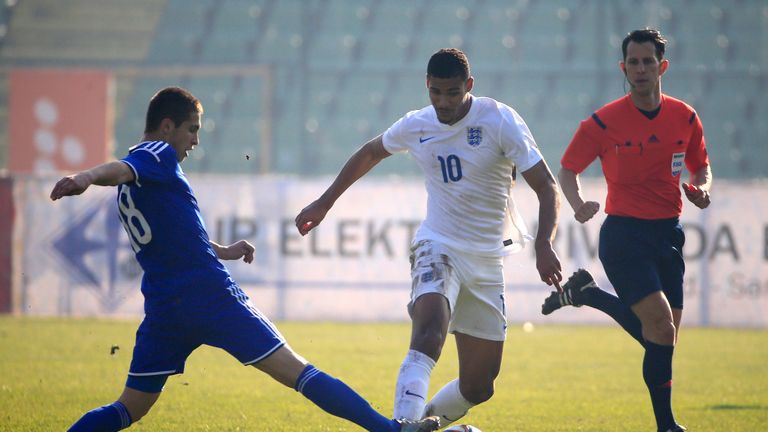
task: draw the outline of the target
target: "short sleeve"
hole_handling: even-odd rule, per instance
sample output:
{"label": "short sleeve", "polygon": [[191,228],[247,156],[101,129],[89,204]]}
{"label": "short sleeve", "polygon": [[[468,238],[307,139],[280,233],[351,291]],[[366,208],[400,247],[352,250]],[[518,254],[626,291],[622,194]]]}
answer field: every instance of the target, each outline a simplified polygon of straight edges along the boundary
{"label": "short sleeve", "polygon": [[689,121],[693,125],[692,130],[685,156],[685,163],[688,170],[693,173],[705,166],[709,164],[702,124],[697,114],[693,112]]}
{"label": "short sleeve", "polygon": [[584,171],[596,158],[600,156],[601,150],[600,138],[601,132],[601,125],[596,115],[582,121],[567,148],[561,160],[561,166],[578,174]]}
{"label": "short sleeve", "polygon": [[134,172],[136,184],[140,186],[149,183],[163,183],[171,181],[176,177],[176,170],[178,163],[175,150],[167,143],[163,142],[142,144],[131,149],[126,157],[122,159]]}
{"label": "short sleeve", "polygon": [[526,171],[543,159],[531,132],[522,117],[512,109],[502,109],[502,122],[499,140],[504,156],[512,161],[520,172]]}
{"label": "short sleeve", "polygon": [[408,137],[411,132],[409,126],[411,123],[413,115],[415,111],[408,113],[397,121],[383,134],[382,139],[385,150],[392,154],[409,151],[409,142]]}

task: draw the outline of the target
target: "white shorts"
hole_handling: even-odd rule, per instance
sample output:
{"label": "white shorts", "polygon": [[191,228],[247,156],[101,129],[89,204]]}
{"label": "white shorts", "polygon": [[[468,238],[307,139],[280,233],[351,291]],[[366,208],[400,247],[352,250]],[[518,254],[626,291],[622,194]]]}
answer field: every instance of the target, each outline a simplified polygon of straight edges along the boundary
{"label": "white shorts", "polygon": [[451,314],[448,331],[452,333],[458,332],[483,339],[495,341],[505,341],[506,329],[503,263],[502,257],[486,257],[467,254],[432,240],[421,240],[412,245],[410,258],[411,264],[412,289],[410,302],[408,306],[410,313],[415,300],[426,293],[437,293],[442,295],[448,300]]}

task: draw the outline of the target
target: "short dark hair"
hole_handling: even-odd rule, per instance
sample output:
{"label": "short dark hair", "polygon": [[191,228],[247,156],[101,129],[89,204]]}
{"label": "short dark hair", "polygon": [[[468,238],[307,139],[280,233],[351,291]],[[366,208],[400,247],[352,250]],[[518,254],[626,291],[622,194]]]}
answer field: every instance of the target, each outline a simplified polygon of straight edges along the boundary
{"label": "short dark hair", "polygon": [[659,61],[663,59],[667,41],[661,34],[659,30],[648,28],[635,30],[627,34],[622,43],[623,60],[625,60],[627,55],[627,47],[630,41],[637,43],[641,43],[652,42],[655,46],[655,50],[656,56]]}
{"label": "short dark hair", "polygon": [[164,118],[168,118],[172,120],[177,127],[190,118],[193,114],[198,113],[202,114],[203,110],[201,102],[187,90],[180,87],[166,87],[157,92],[151,99],[147,111],[145,127],[145,133],[155,132]]}
{"label": "short dark hair", "polygon": [[443,48],[432,55],[428,63],[427,70],[428,77],[443,78],[450,78],[459,77],[466,81],[470,76],[470,68],[468,58],[461,50],[454,48]]}

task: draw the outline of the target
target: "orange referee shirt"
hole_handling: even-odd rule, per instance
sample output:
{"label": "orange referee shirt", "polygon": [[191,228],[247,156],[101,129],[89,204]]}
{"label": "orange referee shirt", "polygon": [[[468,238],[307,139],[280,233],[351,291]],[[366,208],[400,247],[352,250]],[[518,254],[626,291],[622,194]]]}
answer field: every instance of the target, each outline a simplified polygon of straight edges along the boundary
{"label": "orange referee shirt", "polygon": [[608,189],[605,208],[606,214],[644,219],[665,219],[679,216],[682,210],[682,194],[679,186],[683,163],[691,173],[709,164],[701,122],[693,108],[682,101],[662,94],[660,112],[652,119],[648,119],[633,103],[628,95],[609,103],[598,110],[589,118],[581,122],[561,161],[562,166],[578,174],[588,167],[596,158],[600,158]]}

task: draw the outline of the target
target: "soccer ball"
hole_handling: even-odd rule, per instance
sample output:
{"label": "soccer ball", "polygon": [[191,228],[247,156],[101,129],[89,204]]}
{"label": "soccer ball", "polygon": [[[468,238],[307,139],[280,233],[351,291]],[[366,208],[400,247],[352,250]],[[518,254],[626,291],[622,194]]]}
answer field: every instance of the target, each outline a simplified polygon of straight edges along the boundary
{"label": "soccer ball", "polygon": [[455,425],[450,427],[443,430],[443,432],[482,432],[481,430],[476,427],[469,425]]}

